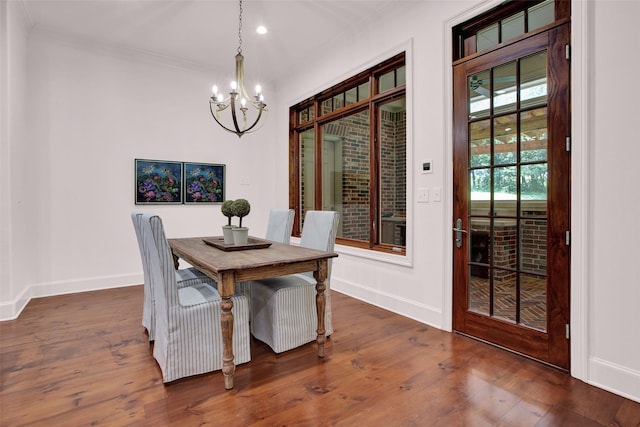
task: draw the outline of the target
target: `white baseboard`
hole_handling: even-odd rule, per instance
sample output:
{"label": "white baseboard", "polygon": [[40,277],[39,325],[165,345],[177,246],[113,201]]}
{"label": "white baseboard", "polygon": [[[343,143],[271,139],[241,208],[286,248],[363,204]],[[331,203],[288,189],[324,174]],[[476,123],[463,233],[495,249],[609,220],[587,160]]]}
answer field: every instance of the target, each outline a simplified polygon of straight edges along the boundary
{"label": "white baseboard", "polygon": [[414,301],[399,297],[395,295],[364,287],[356,283],[342,280],[332,275],[331,282],[331,289],[376,306],[442,330],[442,314],[441,310],[435,307],[418,303]]}
{"label": "white baseboard", "polygon": [[16,319],[32,298],[31,291],[31,287],[27,287],[18,297],[13,300],[8,302],[4,302],[0,303],[0,321],[11,320]]}
{"label": "white baseboard", "polygon": [[36,298],[82,292],[136,285],[143,283],[143,278],[141,274],[126,274],[124,275],[106,276],[63,281],[59,281],[37,284],[33,284],[25,288],[21,294],[17,296],[14,300],[0,303],[0,321],[13,320],[17,318],[32,298]]}
{"label": "white baseboard", "polygon": [[640,372],[597,358],[591,357],[588,363],[588,383],[595,386],[640,403]]}

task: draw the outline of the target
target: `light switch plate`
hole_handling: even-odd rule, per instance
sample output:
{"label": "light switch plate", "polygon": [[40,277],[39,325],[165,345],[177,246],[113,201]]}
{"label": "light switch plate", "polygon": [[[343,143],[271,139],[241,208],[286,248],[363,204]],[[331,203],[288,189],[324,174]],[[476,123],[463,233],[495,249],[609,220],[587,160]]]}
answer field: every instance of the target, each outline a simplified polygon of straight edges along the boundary
{"label": "light switch plate", "polygon": [[422,203],[428,203],[429,201],[429,189],[427,188],[418,188],[417,193],[417,202]]}
{"label": "light switch plate", "polygon": [[441,188],[439,187],[434,187],[432,190],[433,201],[436,202],[440,202],[441,200]]}

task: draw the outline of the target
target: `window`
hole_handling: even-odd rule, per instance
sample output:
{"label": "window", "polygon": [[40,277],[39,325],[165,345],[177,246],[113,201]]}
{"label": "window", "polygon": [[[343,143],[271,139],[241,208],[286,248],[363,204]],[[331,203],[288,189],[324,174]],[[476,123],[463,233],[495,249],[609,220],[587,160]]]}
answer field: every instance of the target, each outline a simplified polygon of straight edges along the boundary
{"label": "window", "polygon": [[454,47],[453,60],[459,60],[477,53],[486,52],[522,38],[548,29],[553,26],[568,22],[570,18],[570,0],[532,0],[528,1],[515,1],[505,2],[472,21],[458,25],[453,30],[453,35],[458,45]]}
{"label": "window", "polygon": [[406,111],[405,54],[402,53],[308,99],[290,108],[290,176],[291,180],[290,203],[296,211],[293,235],[300,235],[305,213],[309,210],[334,210],[340,213],[340,223],[337,239],[340,244],[382,251],[404,254],[406,237]]}

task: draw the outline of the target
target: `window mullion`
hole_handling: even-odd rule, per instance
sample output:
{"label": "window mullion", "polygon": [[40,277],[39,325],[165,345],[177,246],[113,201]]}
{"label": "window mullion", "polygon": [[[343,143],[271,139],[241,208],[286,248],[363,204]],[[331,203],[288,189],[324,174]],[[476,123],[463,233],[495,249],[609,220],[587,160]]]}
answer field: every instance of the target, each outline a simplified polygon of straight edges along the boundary
{"label": "window mullion", "polygon": [[379,244],[380,226],[381,228],[379,210],[380,202],[379,198],[380,190],[379,192],[380,179],[379,174],[380,162],[379,158],[380,154],[379,138],[378,134],[379,130],[379,113],[372,100],[369,104],[370,120],[370,182],[370,230],[369,243],[370,247],[374,247]]}

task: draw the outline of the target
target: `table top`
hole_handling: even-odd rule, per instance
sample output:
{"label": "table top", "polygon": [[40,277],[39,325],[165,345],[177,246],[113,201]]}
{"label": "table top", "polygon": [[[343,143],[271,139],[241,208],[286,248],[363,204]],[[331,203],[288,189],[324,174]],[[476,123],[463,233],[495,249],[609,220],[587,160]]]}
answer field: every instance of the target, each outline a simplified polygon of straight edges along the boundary
{"label": "table top", "polygon": [[226,272],[253,269],[267,268],[271,269],[292,264],[304,264],[308,262],[312,263],[320,260],[324,260],[339,256],[335,253],[317,250],[274,242],[268,248],[234,251],[225,251],[206,244],[202,239],[214,239],[220,236],[207,236],[203,237],[181,238],[168,239],[172,252],[176,255],[198,268],[202,267],[214,273],[219,274]]}

